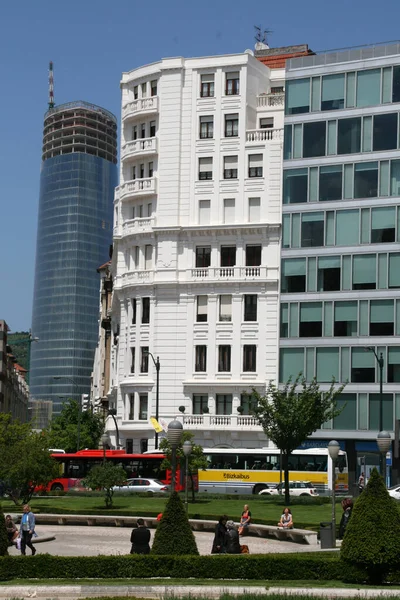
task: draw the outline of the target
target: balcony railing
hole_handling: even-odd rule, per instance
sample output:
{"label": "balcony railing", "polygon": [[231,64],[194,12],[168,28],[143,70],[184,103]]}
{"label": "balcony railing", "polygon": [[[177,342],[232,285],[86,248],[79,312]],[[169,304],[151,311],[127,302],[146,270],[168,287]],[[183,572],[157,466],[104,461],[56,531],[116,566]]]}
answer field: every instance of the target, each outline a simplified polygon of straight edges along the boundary
{"label": "balcony railing", "polygon": [[124,105],[122,111],[122,118],[124,119],[128,117],[133,116],[140,114],[153,113],[158,111],[158,107],[159,103],[158,100],[158,96],[153,96],[153,97],[137,99]]}
{"label": "balcony railing", "polygon": [[137,270],[135,271],[127,272],[115,278],[115,288],[121,288],[142,283],[152,283],[154,280],[154,270]]}
{"label": "balcony railing", "polygon": [[157,149],[157,137],[152,137],[150,138],[146,138],[129,141],[122,145],[121,154],[121,158],[126,158],[130,156],[143,155],[156,153]]}
{"label": "balcony railing", "polygon": [[215,415],[206,414],[202,415],[183,415],[183,425],[191,429],[206,429],[210,428],[223,429],[227,428],[232,429],[243,429],[256,428],[261,429],[259,423],[255,417],[248,415]]}
{"label": "balcony railing", "polygon": [[197,268],[191,269],[191,278],[197,280],[228,280],[233,279],[242,280],[267,279],[267,267],[263,266],[250,266],[240,267],[234,266],[236,267],[219,267]]}
{"label": "balcony railing", "polygon": [[151,230],[154,220],[153,216],[146,218],[138,218],[125,221],[122,226],[122,235],[129,235]]}
{"label": "balcony railing", "polygon": [[274,129],[265,128],[261,129],[249,130],[246,133],[246,143],[257,143],[269,141],[278,141],[283,140],[283,129]]}
{"label": "balcony railing", "polygon": [[150,177],[148,178],[139,179],[128,181],[120,185],[119,188],[119,197],[121,200],[127,197],[138,195],[150,195],[156,193],[156,177]]}
{"label": "balcony railing", "polygon": [[283,107],[284,103],[285,95],[283,94],[262,94],[257,97],[257,106],[265,108],[276,108]]}

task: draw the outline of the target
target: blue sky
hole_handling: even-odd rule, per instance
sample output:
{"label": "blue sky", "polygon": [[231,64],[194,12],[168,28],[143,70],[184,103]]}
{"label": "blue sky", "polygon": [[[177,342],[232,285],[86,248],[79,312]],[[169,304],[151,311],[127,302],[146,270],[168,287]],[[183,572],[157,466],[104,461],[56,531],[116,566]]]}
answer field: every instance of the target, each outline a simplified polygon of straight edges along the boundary
{"label": "blue sky", "polygon": [[254,46],[254,24],[273,30],[269,45],[274,46],[308,43],[312,50],[323,50],[399,39],[400,4],[398,0],[338,0],[331,2],[324,0],[286,0],[282,2],[227,0],[147,0],[113,0],[69,0],[65,2],[52,2],[41,0],[2,2],[0,33],[0,193],[1,211],[0,248],[1,264],[0,289],[0,319],[5,319],[13,331],[29,329],[31,320],[43,115],[47,107],[47,70],[49,60],[53,60],[55,72],[55,102],[60,103],[81,99],[103,106],[120,117],[120,73],[169,56],[199,56],[241,52]]}

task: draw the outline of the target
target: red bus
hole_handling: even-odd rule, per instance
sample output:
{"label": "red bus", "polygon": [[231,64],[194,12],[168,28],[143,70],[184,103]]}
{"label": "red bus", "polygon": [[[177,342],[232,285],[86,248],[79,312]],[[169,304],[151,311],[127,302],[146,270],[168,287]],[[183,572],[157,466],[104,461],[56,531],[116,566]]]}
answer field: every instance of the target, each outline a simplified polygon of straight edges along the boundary
{"label": "red bus", "polygon": [[[51,481],[44,489],[47,491],[67,491],[72,488],[77,487],[81,487],[81,482],[87,475],[92,467],[103,464],[104,459],[111,461],[116,465],[120,465],[125,469],[127,479],[139,477],[157,479],[167,485],[171,485],[171,470],[161,470],[161,464],[166,455],[158,453],[156,454],[128,454],[123,450],[100,450],[82,450],[75,453],[51,453],[52,457],[59,465],[59,477]],[[175,491],[180,491],[184,489],[184,473],[177,464]]]}

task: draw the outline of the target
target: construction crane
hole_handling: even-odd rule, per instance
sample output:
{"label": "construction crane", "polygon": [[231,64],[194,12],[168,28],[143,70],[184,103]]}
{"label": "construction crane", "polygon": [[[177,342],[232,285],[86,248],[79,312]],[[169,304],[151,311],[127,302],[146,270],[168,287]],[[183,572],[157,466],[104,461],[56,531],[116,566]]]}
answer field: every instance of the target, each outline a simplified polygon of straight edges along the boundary
{"label": "construction crane", "polygon": [[49,109],[50,109],[54,108],[55,104],[54,99],[54,82],[53,67],[53,63],[51,60],[49,63],[49,76],[48,80],[49,84],[49,100],[48,105]]}

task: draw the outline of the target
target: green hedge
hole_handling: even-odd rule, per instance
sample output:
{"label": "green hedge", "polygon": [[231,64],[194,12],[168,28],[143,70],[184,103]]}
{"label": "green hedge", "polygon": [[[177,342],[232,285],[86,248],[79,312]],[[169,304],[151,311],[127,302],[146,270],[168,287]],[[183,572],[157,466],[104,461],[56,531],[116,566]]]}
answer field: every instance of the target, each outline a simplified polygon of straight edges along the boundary
{"label": "green hedge", "polygon": [[61,557],[42,554],[34,557],[0,557],[0,580],[38,578],[44,579],[119,578],[145,578],[158,577],[216,579],[281,580],[341,580],[343,567],[338,558],[327,555],[312,556],[288,555],[196,556],[155,556],[149,555],[73,557]]}

